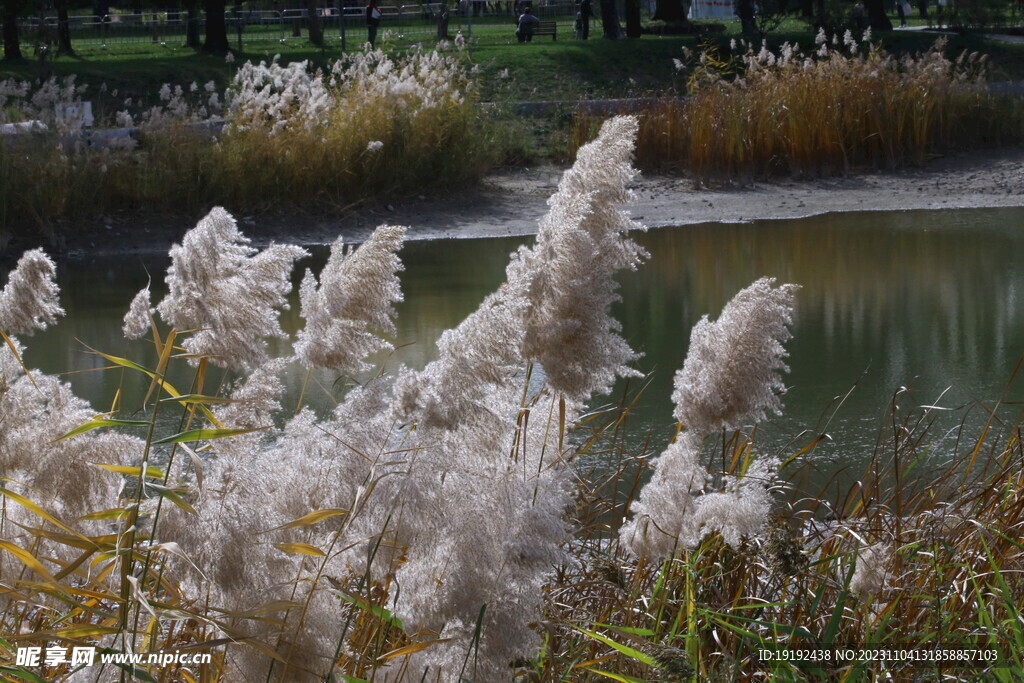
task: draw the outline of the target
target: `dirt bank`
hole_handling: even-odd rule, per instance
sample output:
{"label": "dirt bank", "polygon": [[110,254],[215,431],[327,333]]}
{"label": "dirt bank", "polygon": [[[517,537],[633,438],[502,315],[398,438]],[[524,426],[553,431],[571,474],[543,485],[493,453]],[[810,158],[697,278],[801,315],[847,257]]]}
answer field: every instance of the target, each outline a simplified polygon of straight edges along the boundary
{"label": "dirt bank", "polygon": [[[837,178],[811,180],[785,180],[699,189],[687,179],[642,175],[635,184],[637,202],[628,208],[634,217],[651,228],[705,222],[740,222],[763,218],[797,218],[826,212],[1024,206],[1024,149],[964,154],[933,159],[922,167],[890,173],[868,172]],[[273,240],[311,245],[330,243],[341,233],[347,242],[359,242],[380,223],[409,224],[412,239],[490,237],[533,233],[561,174],[561,169],[548,166],[500,171],[487,178],[480,187],[466,189],[454,187],[442,195],[409,197],[386,205],[353,207],[341,219],[286,213],[250,217],[231,207],[244,232],[260,244]],[[131,217],[112,217],[67,239],[67,253],[80,257],[101,252],[163,252],[199,218]]]}

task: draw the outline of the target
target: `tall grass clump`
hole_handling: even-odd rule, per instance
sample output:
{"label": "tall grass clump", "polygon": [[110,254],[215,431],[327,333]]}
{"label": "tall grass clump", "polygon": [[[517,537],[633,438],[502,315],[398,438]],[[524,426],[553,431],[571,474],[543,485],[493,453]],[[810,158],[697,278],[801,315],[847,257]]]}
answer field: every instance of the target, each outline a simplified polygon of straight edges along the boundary
{"label": "tall grass clump", "polygon": [[476,105],[474,83],[454,55],[414,50],[394,58],[379,51],[346,54],[324,73],[301,61],[284,66],[275,61],[241,65],[225,92],[218,91],[213,83],[161,88],[158,105],[144,109],[128,99],[114,121],[96,123],[130,128],[132,135],[109,138],[84,132],[80,121],[55,120],[55,113],[81,104],[82,92],[73,82],[50,81],[37,88],[8,80],[0,85],[0,121],[38,121],[32,131],[0,139],[0,223],[7,232],[25,234],[42,229],[47,235],[60,223],[122,210],[190,211],[224,204],[248,212],[273,209],[341,210],[359,202],[403,192],[429,193],[433,189],[471,183],[501,159],[503,142]]}
{"label": "tall grass clump", "polygon": [[[0,295],[0,459],[3,503],[0,525],[0,672],[22,680],[308,681],[719,680],[724,678],[948,675],[951,667],[885,659],[849,663],[772,661],[756,653],[785,646],[862,647],[891,643],[933,652],[939,645],[991,650],[995,656],[952,671],[960,677],[1024,673],[1020,586],[1011,576],[1023,570],[1020,423],[993,418],[978,439],[955,434],[954,459],[943,470],[930,465],[929,451],[952,437],[932,432],[931,417],[892,410],[889,437],[881,439],[860,483],[837,497],[798,489],[790,480],[819,440],[766,452],[756,441],[757,422],[779,412],[796,287],[761,279],[739,292],[714,321],[706,317],[695,326],[673,396],[678,432],[669,445],[624,439],[630,406],[587,410],[620,379],[636,376],[638,358],[610,313],[619,272],[638,267],[647,255],[628,234],[636,226],[619,207],[629,197],[636,118],[610,119],[562,178],[533,244],[512,253],[503,284],[438,342],[437,359],[420,369],[374,367],[392,346],[404,227],[384,225],[354,251],[336,241],[321,273],[306,272],[298,297],[305,324],[289,357],[269,358],[267,340],[278,336],[298,247],[252,247],[227,210],[215,209],[172,249],[166,297],[154,303],[148,286],[126,302],[124,335],[145,347],[146,361],[94,351],[111,370],[139,375],[150,391],[133,406],[118,392],[106,413],[85,406],[60,380],[24,367],[22,337],[53,323],[61,313],[52,262],[38,250],[25,255]],[[57,645],[115,653],[212,653],[210,662],[124,665],[18,660],[18,648]],[[290,362],[309,371],[303,392],[327,391],[334,409],[283,408],[281,375]],[[178,363],[192,369],[188,385],[171,386],[167,376]]]}
{"label": "tall grass clump", "polygon": [[823,31],[818,34],[813,52],[787,43],[776,53],[766,47],[738,46],[733,51],[739,56],[723,60],[714,50],[697,56],[690,80],[692,98],[655,105],[643,118],[637,153],[641,168],[686,170],[698,180],[762,177],[780,173],[808,175],[843,173],[857,167],[889,168],[922,162],[931,154],[1018,142],[1024,139],[1024,118],[1018,101],[989,94],[985,84],[985,58],[974,53],[948,59],[941,41],[924,54],[892,57],[866,33],[860,42],[847,31],[843,38],[827,38]]}
{"label": "tall grass clump", "polygon": [[282,197],[301,206],[313,201],[334,203],[339,207],[371,197],[401,191],[421,192],[477,180],[495,161],[494,133],[475,105],[474,86],[455,56],[435,51],[414,51],[395,59],[379,50],[342,56],[326,74],[310,73],[305,61],[284,66],[275,63],[247,64],[238,71],[226,97],[230,102],[229,124],[216,155],[217,174],[212,180],[220,201],[258,207]]}

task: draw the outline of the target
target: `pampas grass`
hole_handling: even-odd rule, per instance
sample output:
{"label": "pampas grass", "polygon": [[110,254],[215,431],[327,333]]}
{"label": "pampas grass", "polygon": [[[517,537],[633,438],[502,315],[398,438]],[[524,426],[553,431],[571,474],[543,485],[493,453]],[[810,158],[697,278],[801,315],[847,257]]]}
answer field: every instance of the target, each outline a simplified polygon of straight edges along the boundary
{"label": "pampas grass", "polygon": [[119,113],[117,125],[134,124],[136,136],[88,146],[69,122],[53,123],[53,109],[72,106],[81,99],[74,85],[50,84],[33,94],[28,85],[0,82],[0,99],[23,116],[50,122],[45,132],[0,139],[0,227],[14,234],[51,233],[55,225],[81,219],[85,210],[97,215],[124,208],[151,211],[207,210],[216,204],[250,212],[267,210],[340,211],[369,199],[411,192],[419,194],[474,182],[500,160],[502,143],[493,126],[476,105],[473,83],[454,57],[433,51],[414,50],[393,58],[380,51],[357,53],[340,60],[325,74],[300,61],[283,67],[275,61],[242,65],[224,93],[202,88],[163,87],[160,103],[133,120],[127,112]]}
{"label": "pampas grass", "polygon": [[[0,533],[0,622],[0,667],[22,680],[117,680],[120,668],[72,670],[68,663],[17,664],[17,647],[58,642],[119,653],[185,650],[214,653],[208,665],[145,665],[145,675],[168,681],[366,681],[649,680],[917,676],[1020,678],[1024,670],[1018,574],[1024,567],[1019,537],[1024,513],[1020,416],[996,409],[978,437],[962,429],[951,462],[922,469],[936,436],[925,417],[892,408],[889,425],[858,484],[837,498],[793,487],[810,444],[768,453],[756,441],[756,421],[776,412],[795,289],[761,279],[739,293],[717,318],[696,325],[674,397],[681,431],[670,445],[624,439],[631,397],[615,408],[583,413],[585,402],[625,375],[634,358],[608,314],[617,270],[636,266],[642,254],[624,231],[632,225],[616,207],[633,172],[628,158],[636,120],[610,120],[563,181],[535,246],[513,254],[505,283],[439,344],[440,358],[422,371],[381,374],[348,391],[329,414],[282,412],[280,373],[291,358],[267,359],[262,338],[278,331],[277,312],[290,287],[294,247],[255,253],[224,210],[215,211],[178,245],[157,321],[145,289],[132,301],[126,334],[147,338],[148,361],[136,362],[97,351],[111,366],[148,377],[153,385],[141,411],[96,414],[58,380],[23,368],[21,343],[10,337],[0,351],[0,464],[5,478]],[[365,362],[391,323],[401,229],[384,226],[374,240],[343,257],[339,248],[317,280],[308,275],[302,299],[310,326],[303,343],[328,342],[327,365],[342,373]],[[33,281],[36,306],[27,326],[49,324],[58,307],[45,255],[33,254],[12,276],[4,296]],[[921,659],[836,662],[835,651],[890,645],[919,651]],[[768,659],[758,652],[790,646],[827,648],[833,659],[811,663]],[[572,317],[577,336],[541,329],[550,314],[588,300]],[[560,371],[557,344],[571,344],[593,364],[593,377],[580,362]],[[191,361],[194,378],[184,391],[166,381],[168,366]],[[942,665],[940,645],[980,653],[956,669]],[[229,366],[228,382],[211,387],[206,370],[215,360]],[[583,470],[603,450],[604,469]]]}

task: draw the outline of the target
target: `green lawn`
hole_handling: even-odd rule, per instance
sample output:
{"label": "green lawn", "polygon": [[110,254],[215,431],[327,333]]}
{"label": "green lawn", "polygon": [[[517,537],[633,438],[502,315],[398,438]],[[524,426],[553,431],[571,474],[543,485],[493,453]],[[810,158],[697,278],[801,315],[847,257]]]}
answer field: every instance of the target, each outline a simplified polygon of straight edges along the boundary
{"label": "green lawn", "polygon": [[[570,17],[559,17],[559,40],[542,37],[529,44],[516,44],[510,19],[503,17],[474,18],[472,28],[459,16],[450,23],[450,34],[472,35],[472,53],[464,52],[466,60],[479,67],[482,99],[489,101],[568,100],[682,93],[686,80],[676,72],[671,59],[682,56],[682,47],[698,48],[702,41],[712,40],[726,51],[730,40],[738,36],[738,22],[725,22],[726,31],[712,38],[646,36],[637,40],[610,41],[600,38],[600,22],[593,22],[590,41],[574,40]],[[23,51],[29,59],[19,64],[0,63],[0,78],[32,79],[77,74],[79,82],[90,85],[89,95],[102,111],[118,106],[124,98],[153,102],[162,83],[216,82],[222,88],[230,78],[233,69],[220,57],[205,55],[181,46],[181,41],[169,36],[159,42],[139,37],[141,42],[103,44],[80,42],[76,56],[50,58],[44,63],[34,58],[31,43],[27,40]],[[329,29],[324,48],[313,46],[306,37],[294,38],[277,28],[248,28],[237,61],[269,59],[280,53],[282,61],[309,60],[321,66],[343,54],[337,27]],[[1024,79],[1024,45],[989,41],[978,35],[950,36],[948,50],[954,55],[966,49],[990,54],[991,80]],[[393,27],[383,43],[386,49],[404,49],[414,44],[434,45],[436,30],[427,22],[419,21]],[[923,51],[935,41],[935,34],[898,31],[875,37],[892,52]],[[771,45],[794,40],[808,46],[813,42],[813,33],[797,20],[790,20],[768,38]],[[352,50],[360,49],[366,28],[355,24],[346,31],[346,48]],[[118,101],[104,103],[99,91],[104,82],[108,91],[117,90]]]}

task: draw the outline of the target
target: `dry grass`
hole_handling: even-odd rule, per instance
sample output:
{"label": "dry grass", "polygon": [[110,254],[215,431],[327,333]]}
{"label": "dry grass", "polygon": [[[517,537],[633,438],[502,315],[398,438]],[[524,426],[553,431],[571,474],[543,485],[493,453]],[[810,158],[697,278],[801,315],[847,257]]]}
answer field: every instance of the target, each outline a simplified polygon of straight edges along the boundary
{"label": "dry grass", "polygon": [[[1011,681],[1024,673],[1024,634],[1020,612],[1024,591],[1016,577],[1024,568],[1024,545],[1019,541],[1024,520],[1024,461],[1019,416],[994,414],[975,437],[965,427],[953,434],[940,433],[928,411],[903,415],[893,405],[891,418],[857,485],[835,502],[826,497],[829,483],[812,492],[785,485],[776,519],[764,538],[735,551],[711,535],[696,548],[651,566],[624,555],[611,540],[637,477],[628,466],[608,477],[602,491],[587,491],[580,500],[596,494],[597,512],[590,515],[577,549],[578,566],[562,575],[551,591],[548,649],[534,671],[534,680],[574,679],[596,669],[628,677],[615,680],[691,680],[688,676],[673,677],[672,668],[693,670],[703,679],[771,677],[786,680],[894,675],[897,680],[933,675],[975,680],[984,675]],[[757,650],[786,647],[901,648],[922,651],[938,647],[994,649],[998,666],[884,662],[761,662]],[[854,574],[858,552],[869,546],[886,555],[884,586],[871,594],[858,592]],[[742,434],[733,434],[712,445],[707,457],[734,470],[742,467],[755,443]],[[955,456],[939,463],[929,451],[939,441],[956,443]],[[787,469],[795,480],[804,456],[794,458]]]}
{"label": "dry grass", "polygon": [[[629,433],[635,396],[566,424],[566,401],[531,382],[532,365],[519,375],[522,391],[515,413],[485,425],[543,419],[543,439],[512,440],[512,459],[558,444],[559,460],[573,463],[578,487],[565,550],[570,557],[544,587],[544,616],[533,626],[544,642],[533,657],[508,663],[508,680],[677,680],[955,677],[1018,680],[1024,676],[1024,584],[1024,449],[1019,405],[978,405],[951,431],[936,419],[937,409],[900,410],[895,398],[859,481],[850,487],[831,480],[809,490],[801,483],[823,435],[767,453],[754,431],[714,434],[703,443],[702,462],[721,484],[723,475],[742,475],[764,454],[785,463],[772,489],[777,513],[765,532],[728,546],[717,532],[652,563],[620,548],[618,532],[662,444]],[[301,637],[331,634],[334,665],[348,681],[374,680],[409,665],[402,657],[439,644],[440,634],[412,633],[388,610],[403,587],[396,578],[414,562],[413,543],[387,531],[393,517],[433,513],[414,497],[374,495],[384,477],[369,454],[355,453],[371,467],[361,485],[329,472],[328,488],[352,485],[352,502],[312,510],[302,496],[315,476],[304,470],[301,449],[267,450],[241,433],[268,428],[278,438],[265,405],[227,430],[212,411],[232,399],[207,365],[218,358],[192,356],[187,335],[196,331],[162,330],[151,317],[147,367],[97,351],[99,369],[138,374],[151,386],[143,412],[125,404],[119,390],[105,414],[29,442],[10,440],[29,472],[4,473],[0,529],[0,674],[23,681],[68,680],[68,663],[29,668],[16,662],[18,647],[103,645],[109,652],[212,651],[211,664],[151,667],[132,675],[144,681],[231,681],[240,661],[272,661],[265,680],[290,681],[301,675]],[[119,453],[90,451],[89,463],[125,479],[98,508],[61,515],[65,500],[30,486],[42,473],[31,468],[58,443],[86,450],[86,438],[136,435]],[[902,661],[763,661],[759,649],[812,647],[855,649],[885,646],[927,654],[941,647],[993,652],[997,659],[964,666]],[[389,518],[369,531],[365,567],[334,565],[347,526],[361,519],[369,499]],[[176,523],[230,547],[189,546],[194,554],[213,553],[215,570],[235,570],[197,581],[183,550],[161,534]],[[41,390],[24,372],[15,343],[5,337],[2,392],[17,384],[34,399]],[[404,470],[422,425],[390,424],[382,441]],[[233,611],[215,603],[221,588],[242,577],[263,605]],[[15,417],[13,432],[60,415],[60,405],[44,397]],[[173,365],[195,362],[188,387],[167,384]],[[331,627],[304,631],[303,621],[322,606]],[[236,257],[229,271],[266,268],[266,261]],[[235,286],[228,302],[202,302],[245,314]],[[319,451],[336,439],[329,431],[317,430],[311,444]],[[383,137],[382,148],[408,152],[400,137]],[[486,409],[448,392],[445,400],[477,410]],[[356,119],[378,134],[380,121],[367,114]],[[298,131],[293,151],[315,153]],[[480,558],[468,556],[459,568],[471,576]],[[294,471],[299,490],[278,488]],[[75,477],[62,494],[87,490]],[[287,571],[273,576],[272,568],[287,556]],[[285,524],[272,516],[290,502]],[[487,607],[477,617],[476,648]],[[253,492],[226,503],[229,491]],[[498,594],[490,609],[508,609]],[[264,456],[283,466],[267,469]],[[560,497],[553,518],[566,509]],[[210,513],[200,520],[193,505]]]}
{"label": "dry grass", "polygon": [[[648,170],[687,172],[699,181],[728,178],[759,178],[781,173],[805,176],[838,174],[860,167],[892,168],[920,163],[932,155],[952,150],[1015,144],[1024,139],[1024,109],[1018,99],[995,97],[984,86],[985,59],[973,53],[952,61],[944,56],[942,43],[922,55],[897,59],[870,42],[858,43],[848,36],[845,42],[821,44],[816,54],[806,55],[786,44],[778,54],[750,49],[741,59],[721,59],[713,47],[701,54],[691,68],[691,99],[666,101],[645,111],[637,146],[637,165]],[[576,141],[585,139],[594,123],[583,117],[577,124]]]}
{"label": "dry grass", "polygon": [[[315,122],[274,127],[294,111],[277,111],[273,119],[239,122],[237,113],[228,115],[225,132],[214,137],[206,126],[196,125],[195,103],[186,116],[161,116],[140,125],[139,145],[132,149],[97,149],[59,131],[0,139],[0,234],[30,235],[37,230],[50,237],[55,230],[116,211],[197,211],[219,203],[244,213],[289,208],[310,212],[338,211],[356,204],[399,194],[418,194],[474,182],[503,159],[509,138],[489,118],[481,116],[467,79],[452,72],[452,87],[467,94],[460,99],[449,98],[418,107],[416,93],[399,99],[387,92],[328,86],[332,103]],[[384,143],[377,152],[367,148],[370,142]]]}
{"label": "dry grass", "polygon": [[[782,680],[808,680],[820,677],[945,676],[972,681],[983,675],[1011,681],[1024,674],[1024,629],[1019,605],[1024,601],[1024,585],[1016,578],[1024,569],[1024,452],[1020,416],[1011,409],[992,409],[982,427],[940,431],[928,409],[903,413],[895,406],[858,483],[837,501],[826,496],[830,482],[811,492],[786,483],[777,486],[778,514],[767,534],[735,551],[713,534],[696,547],[651,565],[625,554],[613,539],[630,500],[637,495],[646,461],[657,448],[628,435],[630,403],[624,403],[588,417],[574,435],[579,462],[603,463],[582,472],[572,553],[577,563],[562,568],[547,590],[547,615],[537,627],[544,635],[544,646],[535,659],[508,670],[525,680],[681,680],[772,677]],[[19,575],[5,577],[0,664],[12,673],[15,647],[58,641],[73,647],[116,633],[114,651],[185,648],[216,653],[210,666],[152,668],[158,681],[225,680],[221,633],[236,634],[240,642],[228,647],[266,649],[270,644],[241,637],[247,620],[272,618],[272,610],[235,615],[183,600],[164,564],[170,550],[150,547],[145,537],[131,535],[137,520],[134,493],[96,517],[121,520],[121,533],[87,537],[43,523],[31,533],[72,550],[66,559],[37,555],[27,546]],[[358,579],[336,584],[341,630],[338,667],[351,680],[371,680],[413,644],[387,607],[394,586],[389,579]],[[756,653],[763,648],[796,647],[868,648],[881,646],[929,650],[943,647],[995,650],[998,662],[963,666],[899,662],[762,662]],[[706,443],[705,458],[731,472],[742,471],[758,450],[754,435],[733,433]],[[858,592],[854,572],[858,554],[870,545],[884,555],[884,584],[872,593]],[[129,538],[141,592],[149,597],[147,609],[129,584],[110,579]],[[785,471],[793,482],[811,462],[815,440],[790,455]],[[199,403],[179,407],[182,432],[199,420]],[[955,444],[951,460],[938,460],[931,452],[941,444]],[[47,667],[47,680],[61,680],[68,667]],[[164,504],[187,505],[171,490],[162,495]],[[154,484],[166,479],[163,469],[153,468],[147,478]],[[201,365],[193,389],[204,390]],[[186,457],[174,443],[169,457]],[[7,495],[6,506],[23,504]]]}

